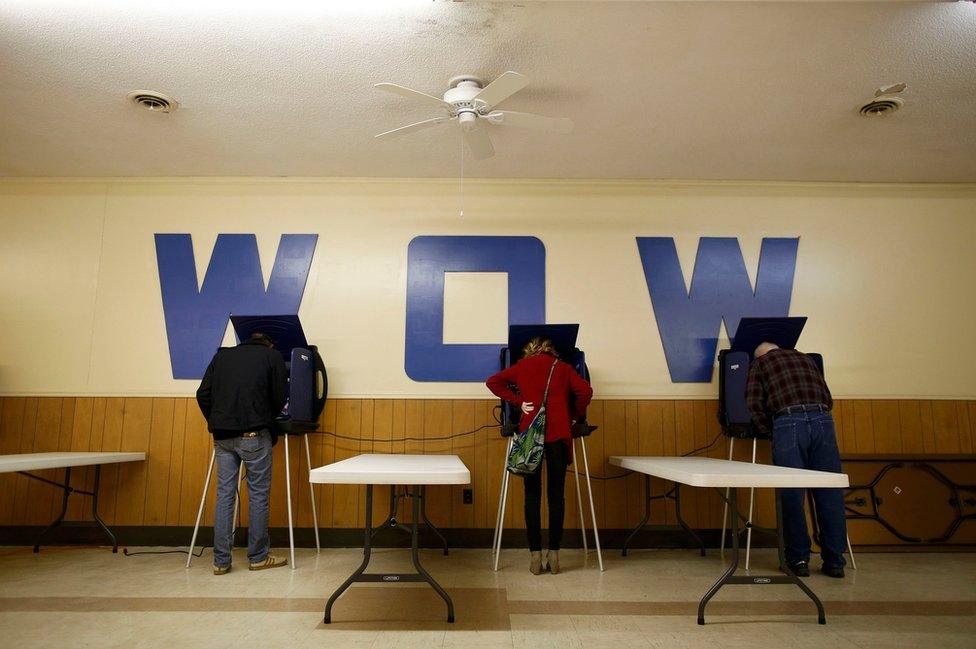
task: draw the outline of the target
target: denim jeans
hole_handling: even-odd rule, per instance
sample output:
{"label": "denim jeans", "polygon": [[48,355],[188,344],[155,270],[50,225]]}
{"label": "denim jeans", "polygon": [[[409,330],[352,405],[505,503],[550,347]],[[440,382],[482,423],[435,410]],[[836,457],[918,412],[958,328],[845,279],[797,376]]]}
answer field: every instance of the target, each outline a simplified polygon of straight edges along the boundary
{"label": "denim jeans", "polygon": [[222,440],[215,440],[217,471],[217,491],[214,530],[214,565],[223,567],[231,565],[233,541],[233,521],[235,500],[241,461],[245,463],[249,503],[248,534],[248,558],[251,563],[261,562],[267,556],[270,546],[268,527],[269,496],[272,473],[272,441],[269,431],[262,429],[256,437],[238,437]]}
{"label": "denim jeans", "polygon": [[[829,412],[798,412],[777,417],[774,421],[772,438],[773,464],[780,466],[839,473],[841,466],[833,419]],[[838,488],[811,489],[815,507],[817,524],[820,530],[821,556],[825,566],[844,566],[847,534],[843,490]],[[804,507],[805,489],[782,489],[783,525],[786,561],[809,561],[811,547]]]}

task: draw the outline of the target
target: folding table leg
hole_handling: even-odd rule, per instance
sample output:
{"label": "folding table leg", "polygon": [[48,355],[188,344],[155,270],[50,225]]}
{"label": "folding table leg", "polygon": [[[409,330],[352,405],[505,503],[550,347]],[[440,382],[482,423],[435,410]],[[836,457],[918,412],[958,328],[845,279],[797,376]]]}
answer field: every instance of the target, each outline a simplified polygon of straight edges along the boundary
{"label": "folding table leg", "polygon": [[57,518],[48,525],[37,537],[33,549],[33,553],[38,553],[40,549],[40,545],[43,538],[52,529],[61,525],[67,510],[68,499],[72,491],[70,486],[71,474],[71,466],[65,468],[65,483],[61,487],[63,491],[62,509]]}
{"label": "folding table leg", "polygon": [[290,561],[292,570],[296,570],[295,559],[295,553],[292,506],[290,475],[289,435],[284,435],[284,448],[286,476],[286,491],[290,549]]}
{"label": "folding table leg", "polygon": [[449,548],[447,540],[440,531],[429,519],[426,511],[425,494],[426,486],[419,486],[420,494],[420,498],[421,516],[423,521],[441,540],[443,547],[443,553],[446,557],[449,553]]}
{"label": "folding table leg", "polygon": [[111,540],[113,547],[113,553],[117,553],[118,549],[118,542],[113,532],[108,527],[98,513],[98,495],[100,480],[100,475],[101,465],[96,465],[95,468],[92,494],[92,513],[93,519],[97,524],[106,534]]}
{"label": "folding table leg", "polygon": [[580,437],[585,474],[593,529],[596,549],[599,567],[601,571],[605,570],[602,559],[602,551],[601,547],[593,497],[585,443],[585,438]]}
{"label": "folding table leg", "polygon": [[[320,554],[320,540],[314,489],[314,485],[309,481],[309,490],[314,532],[316,544],[316,551]],[[303,439],[308,470],[311,471],[311,463],[310,450],[308,440],[308,433],[302,436]]]}
{"label": "folding table leg", "polygon": [[[436,582],[420,563],[419,554],[418,532],[419,524],[419,512],[426,510],[423,502],[425,495],[424,486],[414,486],[411,492],[413,500],[413,518],[411,522],[411,545],[413,565],[418,574],[431,585],[446,603],[448,610],[447,623],[453,623],[455,619],[453,601],[443,588]],[[421,514],[425,520],[427,515]],[[445,545],[445,555],[447,550]]]}
{"label": "folding table leg", "polygon": [[215,460],[215,449],[212,453],[208,468],[204,486],[201,494],[201,498],[188,552],[187,562],[185,567],[189,568],[193,557],[193,553],[205,505],[206,498],[209,488]]}
{"label": "folding table leg", "polygon": [[645,500],[644,511],[644,515],[642,519],[635,529],[630,533],[623,543],[622,552],[622,556],[626,557],[629,545],[632,539],[642,530],[649,520],[651,513],[651,496],[650,475],[642,474],[644,485]]}
{"label": "folding table leg", "polygon": [[366,487],[366,508],[365,512],[364,545],[363,559],[359,567],[353,573],[328,599],[324,613],[324,624],[331,624],[331,614],[332,608],[335,602],[354,582],[359,581],[366,569],[369,563],[371,554],[372,526],[372,501],[373,485],[369,484]]}

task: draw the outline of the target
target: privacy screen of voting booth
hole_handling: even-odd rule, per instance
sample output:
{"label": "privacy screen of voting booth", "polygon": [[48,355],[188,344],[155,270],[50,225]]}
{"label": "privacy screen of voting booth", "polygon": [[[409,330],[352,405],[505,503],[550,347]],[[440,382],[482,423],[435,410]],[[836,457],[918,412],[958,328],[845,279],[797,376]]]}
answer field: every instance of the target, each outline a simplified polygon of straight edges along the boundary
{"label": "privacy screen of voting booth", "polygon": [[[746,401],[746,389],[749,370],[756,347],[763,342],[771,342],[785,349],[794,349],[806,322],[807,317],[743,317],[740,321],[732,340],[730,349],[719,351],[719,420],[727,437],[746,438],[764,437],[753,425]],[[823,357],[818,353],[808,353],[823,374]]]}
{"label": "privacy screen of voting booth", "polygon": [[[582,378],[589,382],[590,377],[585,358],[585,353],[575,346],[580,324],[540,324],[538,325],[510,325],[509,330],[508,345],[500,350],[500,369],[505,369],[514,365],[522,358],[522,350],[532,339],[539,337],[550,340],[553,344],[560,359],[571,365]],[[501,400],[502,413],[501,420],[503,436],[507,437],[517,433],[522,414],[521,410],[518,406]],[[573,430],[574,437],[590,434],[595,428],[586,424],[585,413]]]}
{"label": "privacy screen of voting booth", "polygon": [[297,315],[278,315],[274,316],[231,316],[231,321],[239,341],[247,341],[254,332],[262,332],[272,339],[274,346],[283,356],[289,374],[289,399],[275,423],[280,434],[299,434],[317,430],[319,417],[326,402],[328,386],[326,368],[316,346],[309,345]]}

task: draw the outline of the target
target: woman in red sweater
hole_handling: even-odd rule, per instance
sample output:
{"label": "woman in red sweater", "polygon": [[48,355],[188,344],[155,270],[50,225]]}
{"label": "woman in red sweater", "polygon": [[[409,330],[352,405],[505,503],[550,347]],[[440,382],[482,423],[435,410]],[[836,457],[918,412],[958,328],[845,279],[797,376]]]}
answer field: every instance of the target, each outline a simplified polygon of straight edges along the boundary
{"label": "woman in red sweater", "polygon": [[548,552],[544,563],[542,555],[541,516],[542,467],[534,474],[525,476],[524,514],[531,558],[530,571],[538,576],[546,565],[553,575],[559,572],[559,551],[563,528],[565,479],[567,467],[572,461],[571,425],[583,415],[592,397],[592,388],[570,365],[559,360],[551,340],[536,337],[523,348],[523,358],[513,366],[497,373],[487,380],[486,385],[496,396],[521,408],[520,432],[525,432],[542,401],[550,371],[552,375],[546,406],[546,422],[544,456],[547,474],[547,496],[549,515],[549,535]]}

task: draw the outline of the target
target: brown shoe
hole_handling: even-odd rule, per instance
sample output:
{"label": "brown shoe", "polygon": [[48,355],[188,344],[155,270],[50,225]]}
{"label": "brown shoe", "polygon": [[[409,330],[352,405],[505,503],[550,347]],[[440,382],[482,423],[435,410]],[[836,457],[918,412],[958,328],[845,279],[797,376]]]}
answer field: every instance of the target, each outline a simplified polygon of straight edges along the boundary
{"label": "brown shoe", "polygon": [[264,560],[256,563],[249,563],[249,571],[263,570],[280,567],[287,565],[287,559],[273,555],[274,554],[269,553]]}
{"label": "brown shoe", "polygon": [[213,565],[213,575],[223,575],[228,573],[231,569],[230,565],[225,566],[221,566]]}

